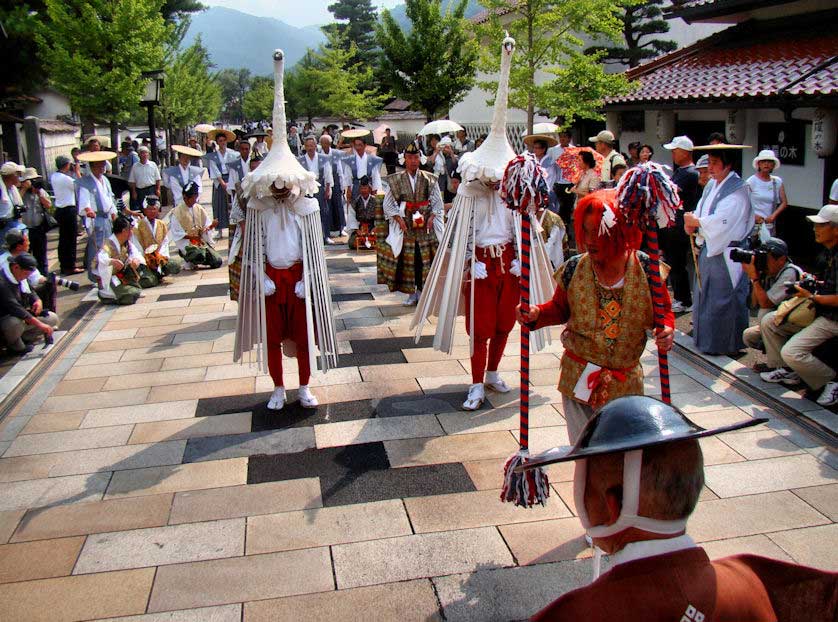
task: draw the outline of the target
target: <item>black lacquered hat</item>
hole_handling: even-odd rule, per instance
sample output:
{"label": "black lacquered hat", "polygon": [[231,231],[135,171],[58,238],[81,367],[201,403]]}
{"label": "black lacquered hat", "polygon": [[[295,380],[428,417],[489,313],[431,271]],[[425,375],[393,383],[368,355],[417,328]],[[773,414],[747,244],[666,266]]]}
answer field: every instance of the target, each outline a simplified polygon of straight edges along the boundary
{"label": "black lacquered hat", "polygon": [[678,409],[657,399],[645,396],[624,396],[613,400],[600,408],[585,426],[576,443],[571,447],[554,448],[531,458],[515,470],[526,470],[555,463],[581,459],[605,454],[626,452],[662,444],[706,437],[761,424],[767,422],[766,418],[747,419],[731,425],[710,429],[705,429],[691,421]]}

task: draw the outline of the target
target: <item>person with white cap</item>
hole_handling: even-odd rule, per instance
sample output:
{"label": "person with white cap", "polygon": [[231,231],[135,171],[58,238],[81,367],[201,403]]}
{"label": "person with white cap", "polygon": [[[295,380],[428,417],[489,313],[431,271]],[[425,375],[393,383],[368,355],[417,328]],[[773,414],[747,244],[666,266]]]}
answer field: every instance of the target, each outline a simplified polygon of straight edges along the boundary
{"label": "person with white cap", "polygon": [[788,203],[783,181],[780,177],[772,174],[776,170],[780,168],[780,161],[772,150],[766,149],[761,151],[754,159],[752,164],[756,173],[748,178],[746,182],[750,188],[751,200],[754,210],[756,225],[765,223],[769,231],[773,235],[775,231],[776,220],[786,208]]}
{"label": "person with white cap", "polygon": [[816,282],[807,286],[795,285],[798,298],[807,299],[815,313],[814,319],[806,326],[778,318],[778,312],[772,312],[762,318],[760,325],[763,340],[766,349],[767,363],[773,370],[760,374],[765,382],[793,385],[803,381],[813,391],[822,390],[816,402],[824,407],[838,404],[838,383],[835,369],[815,356],[812,352],[820,345],[838,336],[838,205],[824,205],[816,215],[806,216],[813,224],[815,241],[825,248],[817,258],[815,274]]}
{"label": "person with white cap", "polygon": [[709,158],[707,154],[703,154],[698,160],[695,165],[699,175],[698,183],[699,189],[702,193],[704,188],[710,180],[709,169]]}
{"label": "person with white cap", "polygon": [[[515,470],[520,472],[556,463],[575,461],[573,485],[576,512],[594,547],[594,582],[566,593],[531,618],[535,622],[573,621],[600,622],[629,621],[715,622],[734,621],[787,622],[809,620],[835,620],[838,615],[838,574],[750,554],[735,555],[711,561],[706,551],[687,534],[687,523],[696,508],[704,483],[704,463],[700,439],[765,423],[767,419],[747,419],[722,427],[706,430],[686,417],[679,409],[650,397],[628,395],[609,402],[594,415],[572,447],[555,448],[531,458]],[[601,554],[609,555],[610,569],[600,576]]]}
{"label": "person with white cap", "polygon": [[[471,411],[481,409],[486,397],[485,388],[504,394],[511,389],[500,375],[498,369],[509,335],[515,324],[515,310],[520,298],[520,267],[518,241],[521,235],[521,215],[506,206],[500,195],[500,183],[509,162],[516,157],[506,135],[509,74],[515,46],[515,40],[508,36],[502,41],[500,74],[491,130],[483,144],[474,151],[461,154],[458,172],[463,177],[447,219],[445,230],[411,324],[418,336],[431,315],[439,317],[435,327],[434,348],[449,353],[453,345],[457,317],[462,308],[465,312],[465,327],[471,343],[471,384],[462,409]],[[530,293],[533,304],[544,302],[553,294],[552,268],[541,235],[532,235]],[[546,336],[535,332],[531,338],[533,352],[543,348]]]}
{"label": "person with white cap", "polygon": [[49,211],[52,207],[51,199],[43,186],[43,179],[34,167],[27,167],[21,177],[21,192],[25,210],[21,216],[21,222],[27,227],[31,248],[30,253],[35,257],[41,274],[49,273],[47,254],[47,233],[49,229]]}
{"label": "person with white cap", "polygon": [[182,192],[185,187],[194,181],[198,187],[198,201],[200,201],[201,189],[201,182],[204,171],[203,167],[191,164],[192,158],[203,156],[202,152],[192,147],[181,145],[172,145],[172,150],[177,154],[178,164],[163,169],[162,180],[172,195],[172,206],[177,207],[182,201]]}
{"label": "person with white cap", "polygon": [[698,286],[698,275],[694,288],[693,341],[700,352],[710,354],[729,354],[737,352],[745,346],[741,336],[749,324],[747,302],[750,284],[741,264],[730,257],[729,246],[745,244],[753,228],[754,218],[747,185],[733,169],[737,154],[746,146],[726,144],[714,144],[696,148],[708,151],[711,180],[706,187],[695,211],[684,213],[684,227],[687,234],[696,234],[696,244],[699,248],[697,275],[700,274],[701,286]]}
{"label": "person with white cap", "polygon": [[699,197],[699,173],[693,162],[692,156],[694,145],[689,137],[683,135],[674,137],[672,141],[664,145],[665,149],[670,150],[674,167],[672,179],[679,189],[679,195],[682,201],[682,209],[676,212],[675,226],[659,229],[658,233],[661,247],[666,261],[670,266],[669,280],[674,296],[672,311],[676,313],[692,311],[692,297],[691,284],[687,268],[691,259],[691,251],[690,240],[683,227],[683,213],[694,211]]}
{"label": "person with white cap", "polygon": [[595,136],[589,138],[589,142],[594,143],[594,148],[604,159],[601,166],[601,180],[605,187],[613,187],[612,176],[612,169],[618,165],[626,166],[625,160],[621,153],[614,149],[616,142],[613,132],[606,130],[602,130]]}
{"label": "person with white cap", "polygon": [[160,196],[161,176],[160,171],[156,163],[149,158],[150,152],[149,147],[139,146],[138,151],[139,161],[133,164],[128,175],[131,199],[130,200],[131,209],[135,211],[141,210],[144,198],[150,195]]}
{"label": "person with white cap", "polygon": [[71,170],[72,162],[71,158],[64,155],[58,155],[55,161],[57,170],[50,176],[50,181],[55,198],[55,217],[58,223],[59,232],[58,253],[61,275],[66,276],[81,273],[84,269],[76,267],[77,242],[78,234],[78,209],[76,204],[75,185],[75,178]]}
{"label": "person with white cap", "polygon": [[26,168],[14,162],[7,161],[0,168],[0,177],[2,181],[0,185],[0,235],[4,235],[8,231],[15,228],[26,228],[20,221],[20,211],[23,206],[23,201],[19,191],[21,181],[20,177]]}
{"label": "person with white cap", "polygon": [[277,134],[266,159],[242,181],[242,193],[247,203],[234,355],[234,360],[241,360],[244,353],[257,348],[260,369],[268,371],[275,385],[266,407],[274,412],[284,408],[287,398],[283,364],[283,348],[289,356],[296,356],[299,382],[298,398],[302,408],[315,408],[319,402],[309,388],[311,371],[318,357],[323,371],[338,366],[337,342],[319,210],[320,206],[316,198],[318,185],[315,174],[303,167],[291,152],[286,131],[283,76],[285,56],[281,49],[273,53],[275,82],[273,121]]}
{"label": "person with white cap", "polygon": [[112,224],[118,214],[115,197],[109,179],[105,174],[107,162],[115,157],[115,153],[96,149],[79,154],[79,160],[86,163],[89,172],[76,181],[79,212],[85,216],[85,225],[88,235],[88,239],[85,262],[88,270],[88,276],[93,283],[98,283],[94,262],[104,242],[112,233]]}

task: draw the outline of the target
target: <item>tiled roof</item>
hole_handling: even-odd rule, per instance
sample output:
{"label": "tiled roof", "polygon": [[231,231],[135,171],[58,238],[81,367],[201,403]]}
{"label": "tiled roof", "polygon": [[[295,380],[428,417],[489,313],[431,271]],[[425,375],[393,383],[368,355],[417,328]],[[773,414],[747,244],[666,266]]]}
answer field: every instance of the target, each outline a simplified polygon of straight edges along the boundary
{"label": "tiled roof", "polygon": [[786,96],[801,98],[838,95],[838,35],[833,31],[822,33],[811,29],[808,33],[790,32],[776,36],[742,36],[748,31],[737,26],[627,72],[628,77],[639,81],[640,87],[630,95],[606,99],[606,105],[653,102],[663,103],[741,100],[763,100]]}
{"label": "tiled roof", "polygon": [[[470,18],[470,21],[475,24],[481,24],[487,22],[490,18],[492,14],[492,11],[488,9],[484,9]],[[494,10],[494,14],[498,16],[502,16],[512,12],[516,8],[517,0],[509,0],[509,6],[500,8]]]}

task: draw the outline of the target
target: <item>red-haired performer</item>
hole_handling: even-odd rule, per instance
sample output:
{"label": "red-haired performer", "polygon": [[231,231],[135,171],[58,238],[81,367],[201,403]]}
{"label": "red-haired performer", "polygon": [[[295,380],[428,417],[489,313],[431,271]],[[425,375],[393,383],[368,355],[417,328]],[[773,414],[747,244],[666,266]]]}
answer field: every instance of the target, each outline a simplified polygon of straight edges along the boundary
{"label": "red-haired performer", "polygon": [[[574,211],[575,234],[581,254],[571,258],[559,268],[556,291],[549,302],[532,307],[526,315],[517,310],[518,321],[536,329],[552,325],[567,324],[561,338],[564,346],[559,384],[570,441],[574,442],[596,408],[619,396],[643,394],[643,374],[640,362],[647,340],[646,331],[654,327],[651,291],[650,261],[647,255],[635,249],[639,246],[639,235],[626,227],[616,207],[616,199],[614,190],[604,190],[588,195],[579,201]],[[674,316],[670,310],[665,317],[665,327],[655,335],[658,346],[668,350],[672,347]]]}

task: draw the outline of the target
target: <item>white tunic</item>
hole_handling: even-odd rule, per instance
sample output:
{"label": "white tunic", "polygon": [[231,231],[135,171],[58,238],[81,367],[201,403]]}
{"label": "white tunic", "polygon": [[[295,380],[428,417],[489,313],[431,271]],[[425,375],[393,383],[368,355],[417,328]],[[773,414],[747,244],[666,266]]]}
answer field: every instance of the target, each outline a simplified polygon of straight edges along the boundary
{"label": "white tunic", "polygon": [[714,198],[725,184],[733,179],[734,174],[732,171],[720,184],[714,179],[708,183],[708,190],[699,202],[695,212],[700,225],[696,244],[706,245],[708,258],[724,253],[724,258],[733,288],[739,281],[743,270],[742,264],[732,261],[728,249],[730,243],[744,239],[751,231],[754,220],[749,201],[743,199],[741,193],[734,193],[719,201],[713,214],[709,214]]}
{"label": "white tunic", "polygon": [[[308,211],[315,208],[304,203],[315,200],[299,196],[298,192],[292,194],[283,201],[264,200],[261,202],[272,207],[263,210],[261,216],[263,246],[267,263],[277,269],[286,269],[303,260],[302,232],[299,225],[295,211]],[[296,204],[303,201],[301,205]]]}
{"label": "white tunic", "polygon": [[[202,186],[200,177],[192,176],[189,165],[184,169],[179,163],[176,168],[176,172],[182,182],[184,187],[191,181],[196,181],[198,186],[198,200],[200,203],[200,198]],[[176,206],[182,202],[182,187],[180,183],[170,177],[168,181],[168,187],[172,193],[173,199],[172,204]]]}

